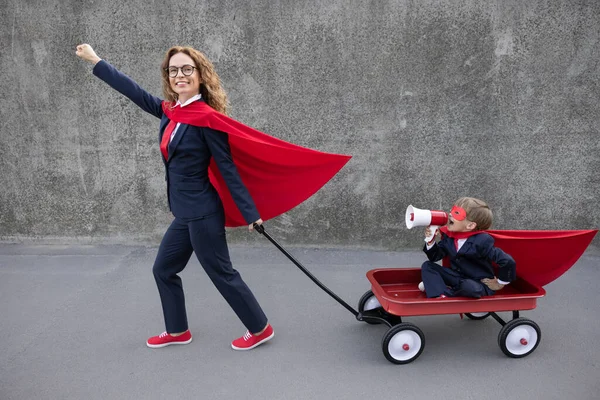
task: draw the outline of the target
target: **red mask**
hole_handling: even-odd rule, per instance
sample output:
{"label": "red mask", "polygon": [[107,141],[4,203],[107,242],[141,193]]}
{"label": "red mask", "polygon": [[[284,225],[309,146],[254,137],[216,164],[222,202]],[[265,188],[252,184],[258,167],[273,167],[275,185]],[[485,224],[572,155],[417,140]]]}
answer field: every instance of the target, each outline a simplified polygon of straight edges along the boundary
{"label": "red mask", "polygon": [[465,218],[466,220],[466,212],[462,207],[454,206],[453,206],[450,212],[450,213],[454,219],[458,221],[463,221]]}

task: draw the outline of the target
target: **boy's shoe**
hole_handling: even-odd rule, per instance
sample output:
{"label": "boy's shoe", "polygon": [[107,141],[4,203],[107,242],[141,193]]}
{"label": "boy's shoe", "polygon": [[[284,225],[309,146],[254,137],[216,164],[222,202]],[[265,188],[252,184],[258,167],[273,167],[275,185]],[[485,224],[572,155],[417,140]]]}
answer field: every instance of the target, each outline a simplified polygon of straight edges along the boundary
{"label": "boy's shoe", "polygon": [[259,335],[254,335],[248,331],[241,337],[233,341],[231,345],[234,350],[249,350],[254,348],[266,342],[274,337],[274,333],[273,329],[269,323],[264,332]]}
{"label": "boy's shoe", "polygon": [[178,336],[173,336],[165,332],[157,336],[153,336],[147,340],[147,346],[151,348],[160,348],[171,345],[178,344],[187,344],[192,341],[192,337],[191,332],[188,330],[182,334]]}
{"label": "boy's shoe", "polygon": [[425,290],[424,283],[422,281],[418,284],[418,288],[421,292],[425,292]]}

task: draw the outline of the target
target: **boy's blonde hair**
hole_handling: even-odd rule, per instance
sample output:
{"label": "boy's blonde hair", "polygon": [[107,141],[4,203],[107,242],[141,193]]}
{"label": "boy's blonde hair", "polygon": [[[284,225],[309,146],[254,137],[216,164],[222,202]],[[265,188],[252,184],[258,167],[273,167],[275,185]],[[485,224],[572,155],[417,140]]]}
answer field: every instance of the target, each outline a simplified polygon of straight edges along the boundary
{"label": "boy's blonde hair", "polygon": [[455,205],[464,209],[468,220],[476,223],[476,227],[475,230],[486,230],[491,227],[493,220],[493,214],[487,203],[479,199],[468,197],[463,197],[454,202]]}

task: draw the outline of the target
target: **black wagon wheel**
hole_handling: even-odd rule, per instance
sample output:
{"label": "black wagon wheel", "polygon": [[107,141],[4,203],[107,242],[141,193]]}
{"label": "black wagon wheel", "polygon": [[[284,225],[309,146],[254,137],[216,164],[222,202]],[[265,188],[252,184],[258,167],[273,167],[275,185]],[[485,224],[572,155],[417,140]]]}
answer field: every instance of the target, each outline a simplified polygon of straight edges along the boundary
{"label": "black wagon wheel", "polygon": [[491,315],[491,313],[489,312],[481,312],[477,313],[465,313],[464,315],[470,319],[473,320],[481,320],[485,319]]}
{"label": "black wagon wheel", "polygon": [[[358,310],[361,314],[365,311],[375,310],[376,309],[381,308],[381,305],[372,291],[369,290],[363,294],[358,303]],[[380,324],[380,322],[372,321],[368,319],[364,321],[370,324],[375,325]],[[383,312],[383,310],[380,311]]]}
{"label": "black wagon wheel", "polygon": [[415,324],[403,322],[390,328],[383,338],[382,345],[382,349],[385,356],[389,361],[395,364],[407,364],[419,357],[423,350],[425,345],[425,338],[423,333]]}
{"label": "black wagon wheel", "polygon": [[538,325],[533,321],[526,318],[517,318],[507,322],[501,329],[498,338],[498,344],[505,355],[512,358],[522,358],[532,353],[537,347],[541,339],[541,331]]}

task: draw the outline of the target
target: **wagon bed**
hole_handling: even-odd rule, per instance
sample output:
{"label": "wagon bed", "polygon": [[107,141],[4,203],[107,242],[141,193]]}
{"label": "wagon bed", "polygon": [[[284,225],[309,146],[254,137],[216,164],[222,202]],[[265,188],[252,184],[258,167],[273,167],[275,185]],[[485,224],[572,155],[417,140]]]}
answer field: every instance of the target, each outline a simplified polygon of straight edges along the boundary
{"label": "wagon bed", "polygon": [[477,299],[462,297],[453,297],[428,299],[425,294],[418,289],[418,285],[421,280],[421,268],[403,268],[401,269],[376,269],[367,272],[367,278],[371,284],[371,289],[385,312],[399,316],[410,316],[485,312],[495,312],[521,310],[530,310],[535,308],[537,299],[546,295],[544,289],[519,278],[493,296],[487,296]]}

